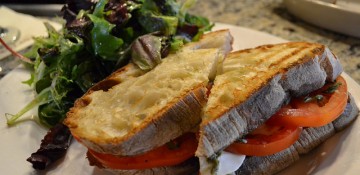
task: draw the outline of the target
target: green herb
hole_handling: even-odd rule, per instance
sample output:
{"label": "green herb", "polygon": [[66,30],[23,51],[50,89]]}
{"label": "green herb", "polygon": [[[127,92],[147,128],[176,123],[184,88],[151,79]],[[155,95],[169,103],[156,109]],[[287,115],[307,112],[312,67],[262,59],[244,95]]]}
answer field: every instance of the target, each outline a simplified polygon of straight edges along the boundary
{"label": "green herb", "polygon": [[170,51],[175,52],[181,48],[184,44],[184,40],[180,37],[173,37],[172,40]]}
{"label": "green herb", "polygon": [[307,96],[304,98],[304,102],[306,103],[314,101],[320,102],[321,101],[324,99],[324,96],[320,94],[318,95],[317,95],[310,97],[312,96]]}
{"label": "green herb", "polygon": [[34,99],[29,103],[21,110],[16,114],[15,115],[9,114],[5,114],[7,119],[7,124],[10,125],[14,125],[18,119],[19,118],[28,111],[39,105],[43,104],[50,101],[49,96],[50,98],[49,92],[50,94],[50,90],[48,89],[43,91],[41,92],[43,93],[38,94],[35,99]]}
{"label": "green herb", "polygon": [[123,44],[123,40],[112,35],[111,34],[112,29],[116,26],[107,21],[104,17],[104,9],[107,2],[107,0],[101,0],[96,6],[94,10],[93,14],[88,14],[89,19],[90,18],[94,25],[90,33],[91,37],[91,44],[95,55],[98,55],[105,59],[110,60],[117,60],[118,56],[117,52]]}
{"label": "green herb", "polygon": [[[63,120],[68,109],[72,106],[75,99],[79,97],[96,82],[105,77],[105,74],[97,71],[96,67],[99,67],[94,60],[94,56],[91,56],[86,50],[82,39],[76,35],[69,33],[65,30],[58,32],[51,26],[46,24],[47,29],[49,34],[48,38],[35,38],[35,44],[27,54],[28,57],[33,58],[34,62],[34,70],[30,79],[25,83],[31,84],[38,95],[35,97],[36,98],[16,114],[14,115],[7,114],[9,125],[15,124],[16,120],[25,113],[34,107],[38,106],[38,115],[40,122],[46,126],[53,126],[57,123]],[[86,60],[78,58],[87,58]]]}
{"label": "green herb", "polygon": [[340,86],[343,84],[339,82],[337,83],[335,83],[329,87],[325,90],[324,89],[323,93],[330,94],[335,92],[339,87]]}
{"label": "green herb", "polygon": [[211,156],[212,157],[207,158],[207,162],[211,165],[212,165],[211,169],[211,173],[214,174],[218,171],[219,166],[219,162],[218,158],[221,156],[221,152],[217,153],[216,153]]}
{"label": "green herb", "polygon": [[94,50],[95,55],[98,55],[105,59],[112,60],[116,60],[117,58],[117,52],[123,44],[123,40],[114,36],[110,35],[111,30],[116,26],[112,24],[111,24],[105,20],[97,17],[93,15],[88,15],[94,24],[94,26],[91,32],[92,44],[92,46]]}
{"label": "green herb", "polygon": [[305,97],[303,101],[306,103],[315,101],[317,102],[319,106],[323,106],[324,104],[324,99],[325,99],[324,95],[327,96],[324,94],[331,94],[335,92],[339,87],[339,86],[343,84],[339,83],[334,83],[325,90],[314,96],[309,96],[309,95]]}
{"label": "green herb", "polygon": [[324,96],[322,95],[316,95],[315,98],[317,101],[322,101],[324,98]]}

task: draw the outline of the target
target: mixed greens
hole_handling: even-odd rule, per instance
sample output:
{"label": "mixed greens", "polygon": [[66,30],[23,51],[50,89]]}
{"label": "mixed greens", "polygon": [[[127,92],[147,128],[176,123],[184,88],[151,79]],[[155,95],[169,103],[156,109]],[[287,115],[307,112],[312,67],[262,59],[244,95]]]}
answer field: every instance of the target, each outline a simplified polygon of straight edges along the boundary
{"label": "mixed greens", "polygon": [[152,69],[171,52],[175,52],[184,44],[198,39],[206,31],[210,30],[212,26],[206,18],[191,15],[186,12],[196,0],[186,0],[181,3],[171,0],[100,0],[96,2],[92,0],[67,0],[63,9],[65,22],[62,31],[57,31],[49,24],[45,24],[49,36],[36,38],[33,46],[22,59],[28,62],[33,71],[29,80],[25,82],[34,88],[36,95],[34,99],[15,115],[6,114],[8,125],[16,124],[19,118],[31,109],[38,107],[38,121],[51,129],[49,131],[41,142],[40,148],[27,159],[32,165],[34,169],[44,169],[66,154],[72,138],[69,129],[62,122],[69,108],[73,106],[75,100],[81,96],[91,87],[117,69],[131,61],[141,69],[147,71]]}
{"label": "mixed greens", "polygon": [[179,3],[174,0],[100,0],[96,2],[88,0],[69,0],[63,9],[66,23],[62,31],[57,31],[50,25],[46,24],[49,36],[45,38],[35,38],[35,43],[26,56],[32,60],[33,73],[27,83],[33,87],[37,95],[34,100],[17,114],[13,115],[7,114],[9,125],[15,124],[18,118],[31,109],[38,106],[38,116],[41,123],[49,127],[54,126],[63,120],[69,108],[73,106],[74,101],[85,93],[91,87],[117,69],[131,61],[144,70],[150,70],[158,64],[171,52],[176,52],[183,44],[196,40],[206,31],[210,30],[212,26],[206,18],[191,15],[186,12],[196,0],[189,0]]}

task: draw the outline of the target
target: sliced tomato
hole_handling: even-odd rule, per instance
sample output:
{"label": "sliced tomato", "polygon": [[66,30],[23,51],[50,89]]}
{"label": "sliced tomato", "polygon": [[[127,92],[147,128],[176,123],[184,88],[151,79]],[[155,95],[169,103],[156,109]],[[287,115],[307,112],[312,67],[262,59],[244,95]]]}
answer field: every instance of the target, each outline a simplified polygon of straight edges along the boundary
{"label": "sliced tomato", "polygon": [[245,138],[240,141],[235,142],[225,149],[228,151],[237,154],[241,154],[251,156],[264,156],[273,154],[281,151],[289,147],[297,141],[301,133],[302,129],[303,128],[291,125],[288,126],[284,125],[280,125],[275,122],[267,122],[262,125],[246,136]]}
{"label": "sliced tomato", "polygon": [[170,166],[179,164],[193,156],[196,150],[197,146],[197,141],[194,133],[187,133],[171,142],[153,150],[141,155],[135,156],[114,156],[114,155],[98,153],[89,149],[89,151],[93,157],[97,159],[103,166],[114,169],[125,169],[123,170],[132,169],[144,169],[162,166]]}
{"label": "sliced tomato", "polygon": [[[279,110],[273,117],[271,118],[282,123],[305,127],[317,127],[325,125],[331,122],[337,118],[344,110],[347,104],[348,95],[347,92],[347,86],[346,82],[342,77],[338,77],[335,83],[328,83],[322,88],[312,93],[308,97],[314,97],[318,95],[322,96],[322,100],[313,100],[309,102],[306,102],[306,97],[302,97],[293,99],[290,103],[290,105],[288,105]],[[337,88],[333,93],[329,93],[329,89],[333,88],[336,84]]]}

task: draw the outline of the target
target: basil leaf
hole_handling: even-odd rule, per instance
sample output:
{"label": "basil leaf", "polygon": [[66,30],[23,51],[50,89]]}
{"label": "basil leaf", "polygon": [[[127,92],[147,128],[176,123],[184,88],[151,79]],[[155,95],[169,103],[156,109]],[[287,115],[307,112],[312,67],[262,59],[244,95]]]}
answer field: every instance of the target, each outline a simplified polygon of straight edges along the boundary
{"label": "basil leaf", "polygon": [[339,87],[340,85],[341,87],[342,83],[334,83],[334,84],[330,86],[330,87],[323,91],[323,93],[325,93],[330,94],[335,92]]}

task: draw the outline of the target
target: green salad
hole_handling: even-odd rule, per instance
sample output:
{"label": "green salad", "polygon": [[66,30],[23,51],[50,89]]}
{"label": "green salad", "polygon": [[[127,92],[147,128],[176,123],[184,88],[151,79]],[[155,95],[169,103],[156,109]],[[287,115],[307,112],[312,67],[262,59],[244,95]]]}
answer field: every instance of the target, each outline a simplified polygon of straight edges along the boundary
{"label": "green salad", "polygon": [[131,61],[143,70],[149,71],[171,52],[175,52],[184,44],[198,39],[206,31],[210,30],[212,26],[206,18],[190,15],[187,11],[196,0],[187,0],[179,3],[174,0],[100,0],[96,3],[88,0],[77,1],[71,0],[63,8],[65,23],[62,31],[56,31],[50,24],[45,24],[49,34],[47,38],[42,37],[36,38],[34,44],[31,49],[25,56],[31,59],[33,71],[29,80],[25,82],[33,87],[37,94],[33,101],[16,114],[12,115],[7,114],[7,121],[9,125],[14,125],[21,116],[34,107],[38,107],[38,117],[41,124],[51,127],[62,121],[70,107],[72,107],[75,100],[83,95],[93,85],[106,77],[114,71]]}

